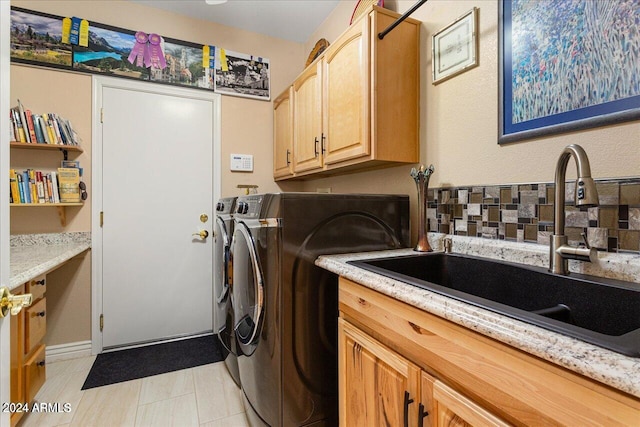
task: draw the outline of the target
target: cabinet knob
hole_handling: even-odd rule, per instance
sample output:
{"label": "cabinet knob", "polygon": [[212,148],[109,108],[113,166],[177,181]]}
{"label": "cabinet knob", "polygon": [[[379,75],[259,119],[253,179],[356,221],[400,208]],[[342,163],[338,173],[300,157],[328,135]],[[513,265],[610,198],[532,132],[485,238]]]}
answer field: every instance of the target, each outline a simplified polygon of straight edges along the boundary
{"label": "cabinet knob", "polygon": [[45,279],[40,279],[42,280],[38,280],[33,284],[37,285],[44,286],[46,282],[45,283]]}
{"label": "cabinet knob", "polygon": [[43,311],[38,312],[34,313],[34,316],[37,317],[45,317],[46,313],[47,312],[43,310]]}
{"label": "cabinet knob", "polygon": [[36,363],[36,365],[40,367],[44,367],[46,364],[45,360],[43,360]]}

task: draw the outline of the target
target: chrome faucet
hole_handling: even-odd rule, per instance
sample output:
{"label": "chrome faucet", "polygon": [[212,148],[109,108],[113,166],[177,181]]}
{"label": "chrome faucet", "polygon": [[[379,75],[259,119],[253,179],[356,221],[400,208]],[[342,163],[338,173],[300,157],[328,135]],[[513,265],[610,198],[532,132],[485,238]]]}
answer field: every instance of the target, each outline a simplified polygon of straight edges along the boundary
{"label": "chrome faucet", "polygon": [[554,233],[550,240],[550,263],[549,272],[566,275],[569,273],[568,266],[568,259],[593,262],[597,259],[597,249],[589,247],[585,237],[586,247],[573,247],[568,244],[568,239],[565,233],[565,185],[566,171],[570,157],[574,158],[577,168],[575,199],[576,206],[598,206],[598,196],[595,183],[591,176],[589,161],[586,153],[581,146],[572,143],[564,149],[558,160],[555,173],[554,229]]}

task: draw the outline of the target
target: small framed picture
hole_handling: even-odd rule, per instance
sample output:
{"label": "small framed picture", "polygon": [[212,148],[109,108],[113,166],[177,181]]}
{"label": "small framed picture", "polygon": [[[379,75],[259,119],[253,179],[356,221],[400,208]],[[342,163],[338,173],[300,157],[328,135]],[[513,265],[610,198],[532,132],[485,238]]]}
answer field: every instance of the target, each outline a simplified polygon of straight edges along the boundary
{"label": "small framed picture", "polygon": [[437,84],[478,65],[478,48],[477,25],[478,8],[474,8],[460,17],[443,29],[436,33],[432,37],[432,60],[433,84]]}

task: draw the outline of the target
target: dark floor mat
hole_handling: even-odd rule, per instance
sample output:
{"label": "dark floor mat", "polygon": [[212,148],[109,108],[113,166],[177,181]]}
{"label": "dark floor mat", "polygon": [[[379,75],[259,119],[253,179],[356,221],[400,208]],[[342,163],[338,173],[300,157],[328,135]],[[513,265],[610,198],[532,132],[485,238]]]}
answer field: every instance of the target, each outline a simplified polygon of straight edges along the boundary
{"label": "dark floor mat", "polygon": [[208,335],[200,337],[111,352],[98,355],[83,385],[82,390],[126,381],[165,373],[217,362],[223,360],[217,335]]}

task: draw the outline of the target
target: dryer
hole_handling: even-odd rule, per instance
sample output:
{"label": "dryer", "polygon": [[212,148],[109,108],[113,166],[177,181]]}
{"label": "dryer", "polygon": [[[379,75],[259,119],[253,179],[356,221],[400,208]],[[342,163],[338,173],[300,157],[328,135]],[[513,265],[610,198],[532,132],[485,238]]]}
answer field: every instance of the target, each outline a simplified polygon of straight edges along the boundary
{"label": "dryer", "polygon": [[231,376],[238,386],[240,386],[235,336],[232,332],[233,326],[233,311],[231,306],[230,287],[228,277],[231,267],[229,263],[230,246],[234,227],[233,217],[237,197],[221,198],[216,205],[216,210],[214,236],[214,284],[213,331],[217,334],[223,348],[221,349],[225,364]]}
{"label": "dryer", "polygon": [[276,193],[239,197],[236,204],[235,227],[231,246],[234,330],[239,349],[238,358],[239,372],[247,416],[252,426],[338,426],[338,381],[337,336],[338,303],[337,276],[316,266],[314,262],[319,255],[401,248],[409,247],[409,196],[300,193]]}

